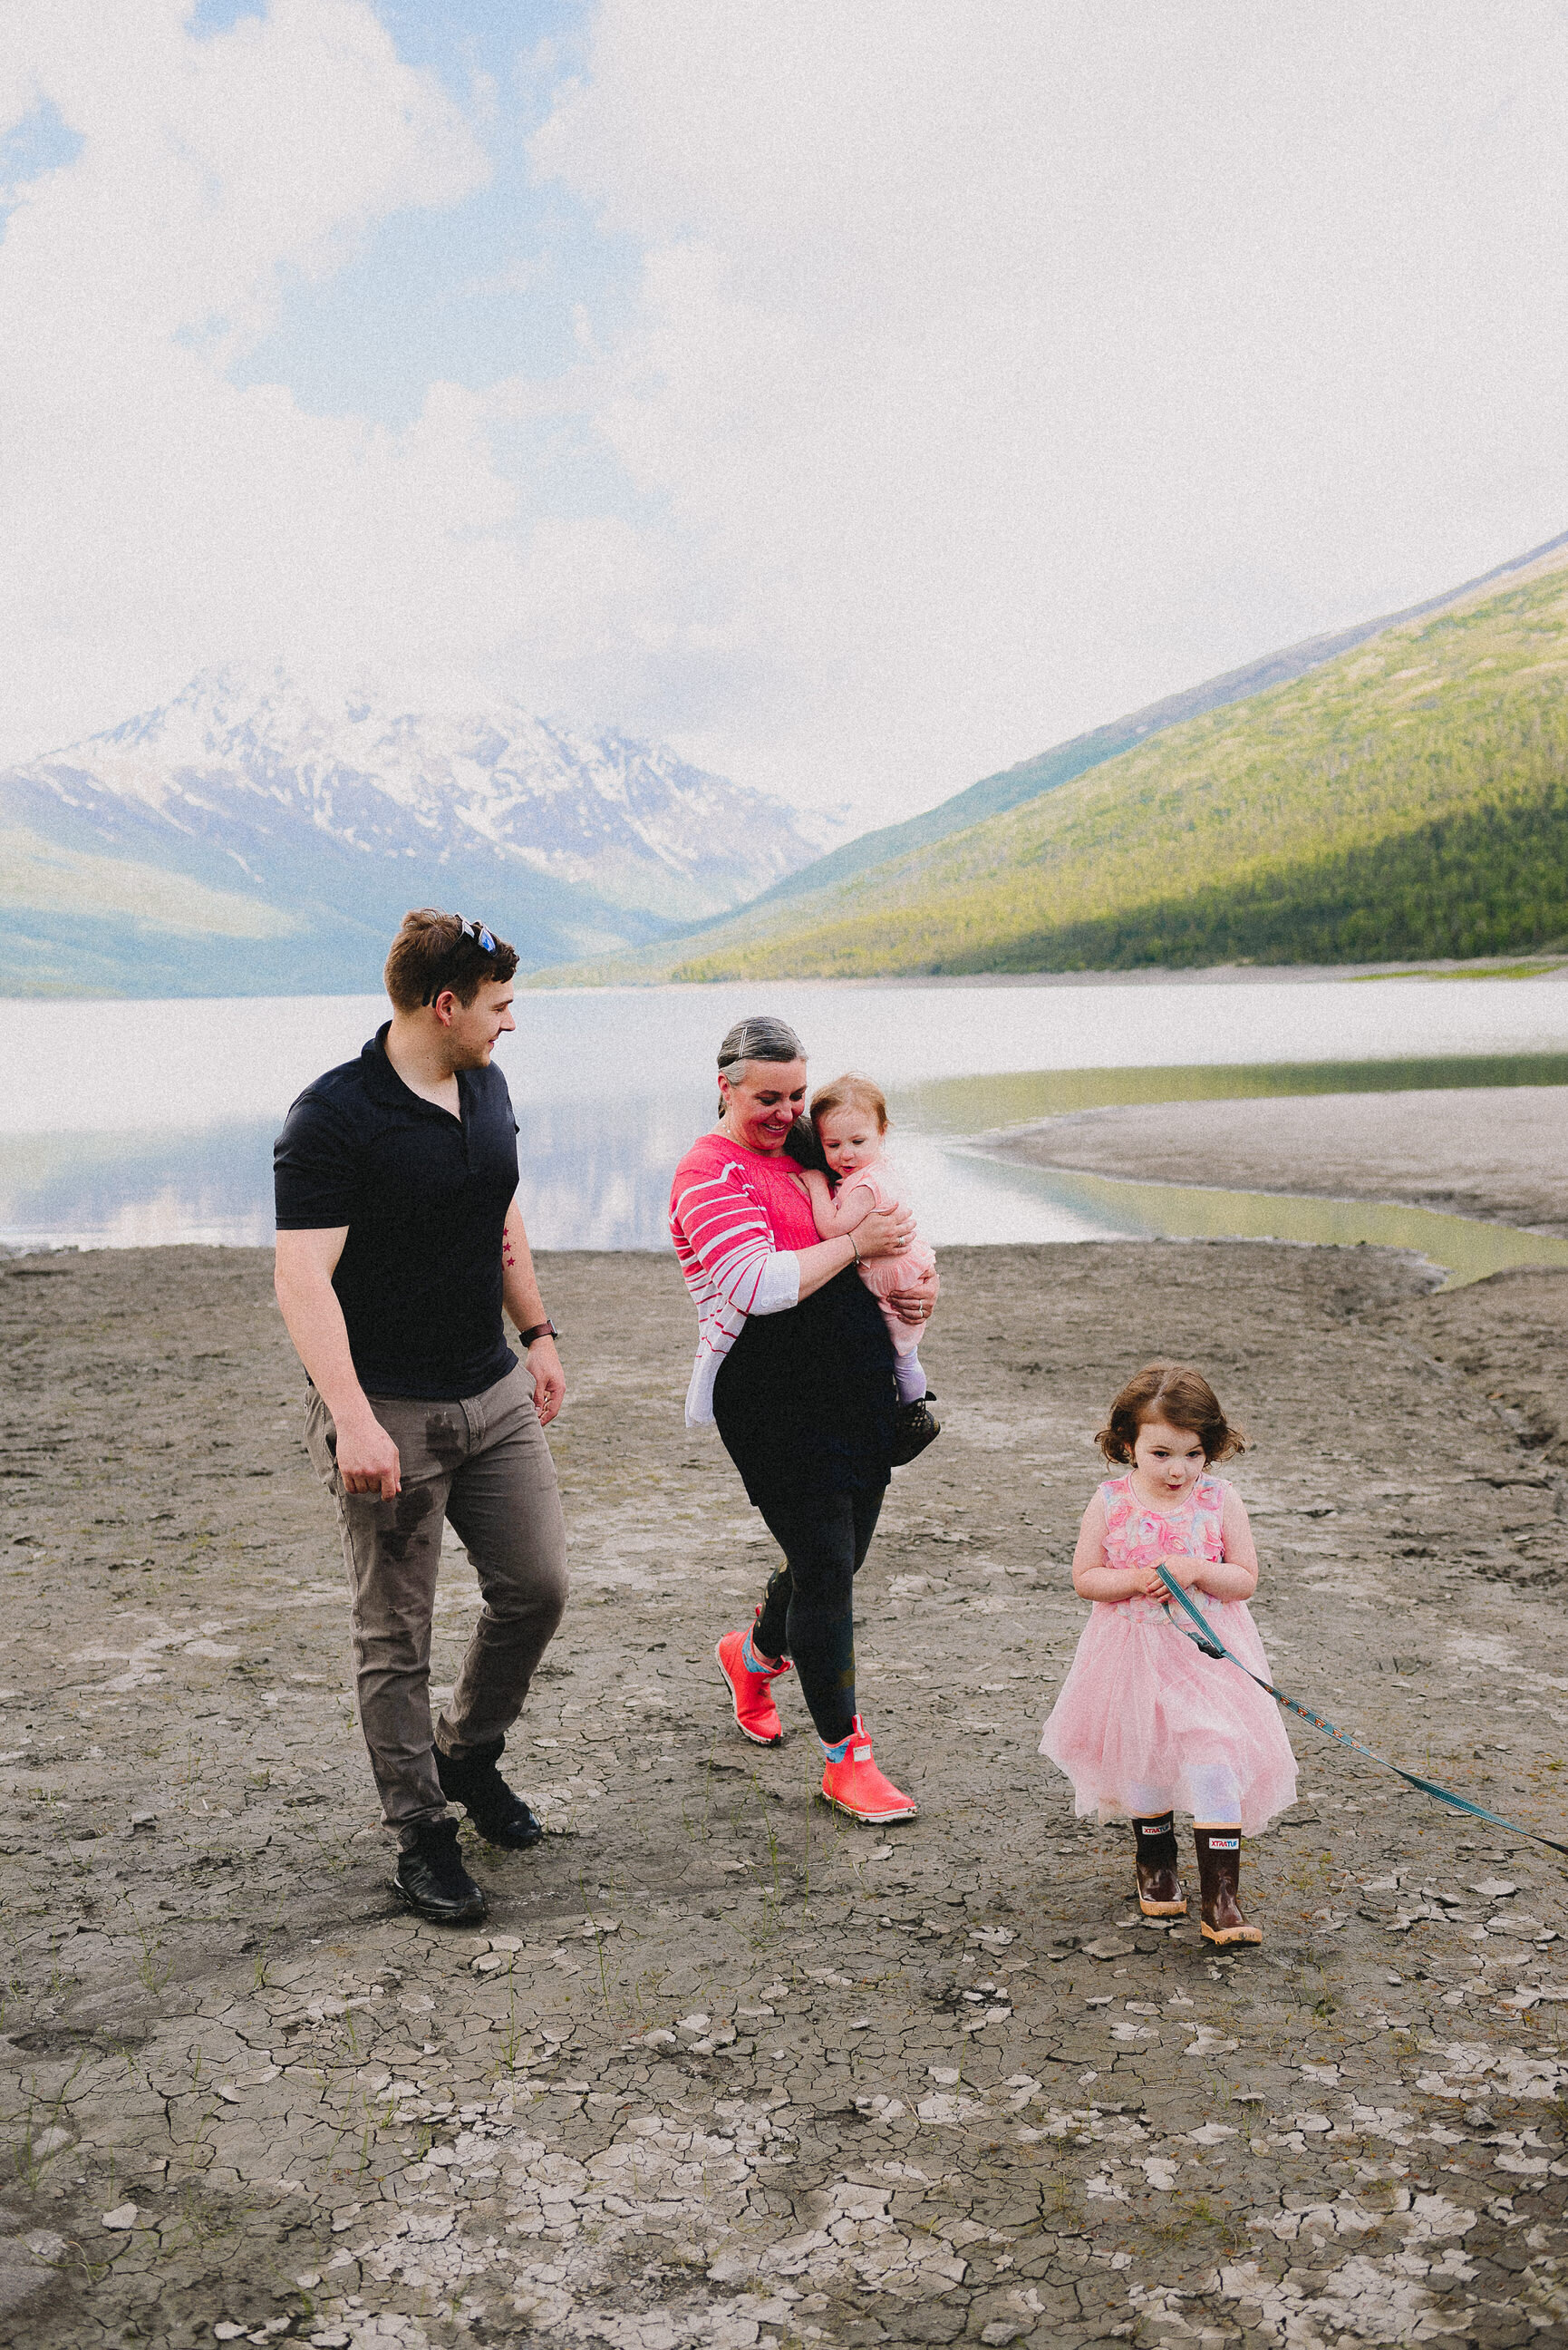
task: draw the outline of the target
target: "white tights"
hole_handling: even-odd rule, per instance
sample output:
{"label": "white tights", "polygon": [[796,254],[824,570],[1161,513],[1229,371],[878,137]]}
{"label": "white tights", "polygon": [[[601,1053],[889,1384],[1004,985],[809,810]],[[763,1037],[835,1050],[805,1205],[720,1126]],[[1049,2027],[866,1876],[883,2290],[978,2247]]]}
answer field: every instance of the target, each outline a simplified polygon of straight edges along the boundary
{"label": "white tights", "polygon": [[[1205,1826],[1239,1826],[1241,1818],[1240,1786],[1234,1772],[1227,1762],[1191,1766],[1186,1774],[1191,1796],[1195,1822]],[[1172,1806],[1169,1792],[1137,1784],[1130,1792],[1128,1807],[1134,1817],[1158,1817]]]}

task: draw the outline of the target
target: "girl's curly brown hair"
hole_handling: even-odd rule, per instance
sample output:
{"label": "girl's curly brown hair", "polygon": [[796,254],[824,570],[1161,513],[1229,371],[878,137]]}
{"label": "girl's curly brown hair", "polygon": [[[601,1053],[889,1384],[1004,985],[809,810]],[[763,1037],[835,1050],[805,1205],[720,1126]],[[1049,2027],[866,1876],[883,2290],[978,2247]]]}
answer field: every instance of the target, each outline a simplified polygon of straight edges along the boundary
{"label": "girl's curly brown hair", "polygon": [[1224,1461],[1247,1448],[1244,1431],[1229,1422],[1210,1383],[1195,1367],[1158,1360],[1144,1367],[1123,1387],[1113,1401],[1106,1424],[1095,1439],[1108,1463],[1130,1466],[1139,1428],[1157,1420],[1200,1438],[1208,1464]]}

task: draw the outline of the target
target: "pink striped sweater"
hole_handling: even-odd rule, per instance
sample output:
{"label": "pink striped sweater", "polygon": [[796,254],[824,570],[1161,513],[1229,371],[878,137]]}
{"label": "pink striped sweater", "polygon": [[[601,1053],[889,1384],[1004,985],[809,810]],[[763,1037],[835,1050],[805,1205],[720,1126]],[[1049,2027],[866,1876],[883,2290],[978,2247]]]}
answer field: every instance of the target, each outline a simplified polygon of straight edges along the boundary
{"label": "pink striped sweater", "polygon": [[713,1418],[713,1388],[720,1367],[751,1315],[767,1315],[793,1308],[799,1301],[799,1251],[819,1241],[810,1204],[790,1159],[748,1150],[720,1132],[702,1136],[682,1159],[673,1178],[670,1215],[671,1236],[680,1267],[697,1309],[700,1338],[684,1416],[689,1426],[709,1425]]}

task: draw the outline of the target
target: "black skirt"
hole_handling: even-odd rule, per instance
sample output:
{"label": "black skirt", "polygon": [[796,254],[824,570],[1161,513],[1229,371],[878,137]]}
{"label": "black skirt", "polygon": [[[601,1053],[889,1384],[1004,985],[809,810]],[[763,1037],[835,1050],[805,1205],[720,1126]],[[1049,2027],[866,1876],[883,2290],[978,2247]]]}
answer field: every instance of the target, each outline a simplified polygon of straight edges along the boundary
{"label": "black skirt", "polygon": [[851,1267],[791,1309],[750,1318],[717,1373],[713,1412],[721,1436],[755,1506],[803,1501],[831,1493],[881,1492],[889,1481],[897,1397],[892,1344],[881,1310]]}

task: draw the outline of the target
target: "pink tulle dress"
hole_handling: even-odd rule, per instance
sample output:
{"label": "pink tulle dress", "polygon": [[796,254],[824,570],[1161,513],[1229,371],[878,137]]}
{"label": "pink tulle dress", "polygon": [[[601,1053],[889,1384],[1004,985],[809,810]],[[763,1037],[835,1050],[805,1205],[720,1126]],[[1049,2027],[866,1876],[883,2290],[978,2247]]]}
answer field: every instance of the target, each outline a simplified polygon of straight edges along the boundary
{"label": "pink tulle dress", "polygon": [[[1244,1834],[1254,1835],[1296,1799],[1296,1762],[1277,1705],[1229,1661],[1210,1659],[1176,1627],[1177,1605],[1133,1598],[1094,1604],[1064,1687],[1044,1727],[1040,1749],[1073,1780],[1078,1816],[1148,1817],[1173,1806],[1206,1825],[1238,1824]],[[1168,1512],[1146,1504],[1134,1491],[1130,1473],[1104,1482],[1106,1565],[1116,1567],[1152,1565],[1156,1559],[1183,1555],[1220,1561],[1225,1482],[1205,1473],[1181,1504]],[[1270,1678],[1264,1650],[1246,1603],[1189,1594],[1227,1647],[1252,1670]]]}

